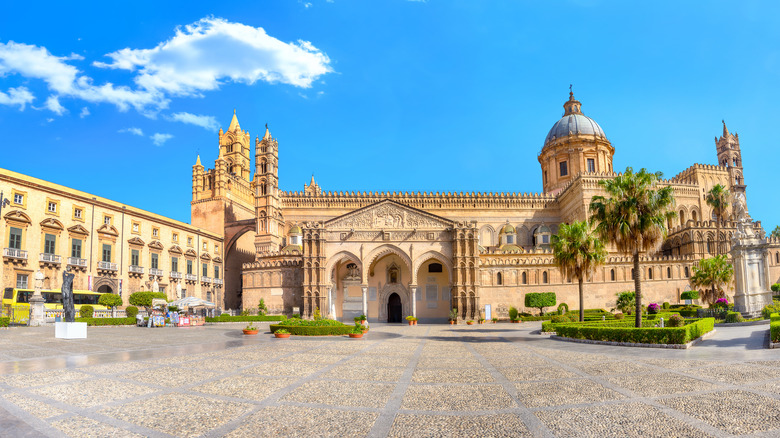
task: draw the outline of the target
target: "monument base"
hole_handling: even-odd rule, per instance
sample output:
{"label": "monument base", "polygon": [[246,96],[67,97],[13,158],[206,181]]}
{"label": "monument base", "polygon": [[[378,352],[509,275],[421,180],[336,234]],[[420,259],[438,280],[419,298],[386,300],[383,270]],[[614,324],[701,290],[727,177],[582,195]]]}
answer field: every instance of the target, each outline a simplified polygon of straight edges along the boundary
{"label": "monument base", "polygon": [[42,296],[38,295],[34,295],[29,299],[30,309],[30,317],[28,321],[28,326],[35,327],[45,325],[45,301]]}
{"label": "monument base", "polygon": [[55,322],[55,338],[62,339],[87,339],[87,322]]}

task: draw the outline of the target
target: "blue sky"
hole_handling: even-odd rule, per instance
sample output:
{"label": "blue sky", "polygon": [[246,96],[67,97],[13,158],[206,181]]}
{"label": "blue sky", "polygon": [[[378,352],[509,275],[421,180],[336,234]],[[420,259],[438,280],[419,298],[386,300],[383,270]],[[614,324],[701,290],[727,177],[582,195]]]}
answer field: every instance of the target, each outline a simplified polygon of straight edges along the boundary
{"label": "blue sky", "polygon": [[217,129],[228,125],[234,108],[241,124],[255,138],[267,122],[280,143],[280,185],[283,190],[301,190],[312,174],[325,190],[540,192],[541,172],[536,158],[548,130],[561,117],[570,82],[585,114],[599,122],[616,149],[614,168],[645,167],[671,177],[694,163],[716,164],[714,137],[722,133],[721,119],[740,136],[750,212],[769,231],[780,222],[775,172],[778,155],[775,114],[780,95],[780,5],[776,2],[642,2],[573,1],[551,2],[491,1],[408,1],[286,0],[215,3],[190,0],[185,8],[161,2],[95,3],[75,7],[59,2],[29,4],[14,2],[4,5],[0,23],[0,128],[5,133],[0,151],[4,167],[189,222],[192,166],[198,153],[208,168],[217,156]]}

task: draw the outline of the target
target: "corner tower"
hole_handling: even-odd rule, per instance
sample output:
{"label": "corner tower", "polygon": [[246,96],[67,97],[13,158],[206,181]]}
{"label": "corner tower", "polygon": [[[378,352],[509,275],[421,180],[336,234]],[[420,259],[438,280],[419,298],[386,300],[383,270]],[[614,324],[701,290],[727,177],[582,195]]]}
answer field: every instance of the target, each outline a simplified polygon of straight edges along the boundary
{"label": "corner tower", "polygon": [[279,251],[283,242],[283,218],[281,212],[281,203],[278,178],[278,141],[272,137],[267,125],[263,140],[256,139],[255,166],[255,205],[257,225],[257,233],[255,239],[255,246],[257,253],[270,253]]}
{"label": "corner tower", "polygon": [[719,165],[727,168],[729,174],[730,184],[730,190],[732,194],[741,193],[744,195],[746,191],[746,185],[744,180],[741,153],[738,134],[730,134],[724,120],[723,123],[723,133],[721,137],[715,139],[718,161]]}
{"label": "corner tower", "polygon": [[570,181],[580,173],[607,173],[612,172],[612,164],[614,149],[601,127],[593,120],[582,113],[581,104],[570,91],[569,99],[564,104],[564,113],[562,118],[553,125],[546,138],[538,159],[541,166],[543,181],[543,191],[547,193],[556,194]]}

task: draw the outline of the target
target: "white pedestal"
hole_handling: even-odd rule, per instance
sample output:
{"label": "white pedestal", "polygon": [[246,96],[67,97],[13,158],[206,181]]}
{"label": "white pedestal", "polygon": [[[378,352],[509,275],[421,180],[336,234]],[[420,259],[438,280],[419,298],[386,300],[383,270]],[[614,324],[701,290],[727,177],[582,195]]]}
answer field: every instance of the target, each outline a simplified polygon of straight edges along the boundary
{"label": "white pedestal", "polygon": [[87,339],[87,322],[55,322],[55,338],[62,339]]}

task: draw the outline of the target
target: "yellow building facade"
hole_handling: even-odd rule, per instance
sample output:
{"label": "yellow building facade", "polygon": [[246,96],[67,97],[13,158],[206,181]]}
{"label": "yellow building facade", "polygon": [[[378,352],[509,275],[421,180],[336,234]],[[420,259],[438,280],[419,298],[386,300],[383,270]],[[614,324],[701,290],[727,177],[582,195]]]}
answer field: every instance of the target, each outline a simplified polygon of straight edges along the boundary
{"label": "yellow building facade", "polygon": [[132,292],[157,289],[166,293],[170,299],[193,296],[209,300],[223,301],[223,239],[221,233],[215,233],[117,202],[0,168],[0,190],[8,201],[2,210],[3,252],[2,288],[33,288],[34,273],[39,270],[44,274],[44,289],[57,289],[61,286],[63,270],[69,266],[75,275],[73,288],[121,294],[125,302]]}

